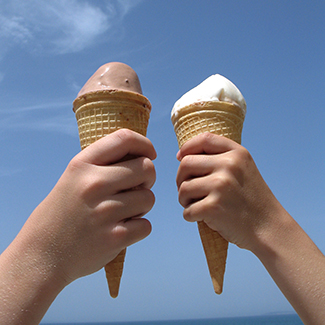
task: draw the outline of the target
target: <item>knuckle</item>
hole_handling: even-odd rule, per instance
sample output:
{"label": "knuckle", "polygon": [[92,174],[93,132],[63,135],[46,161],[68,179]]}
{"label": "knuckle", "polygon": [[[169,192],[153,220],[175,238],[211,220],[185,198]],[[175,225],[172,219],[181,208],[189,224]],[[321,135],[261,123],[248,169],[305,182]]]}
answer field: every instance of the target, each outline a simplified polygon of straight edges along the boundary
{"label": "knuckle", "polygon": [[241,146],[237,148],[236,151],[238,159],[243,160],[249,159],[250,155],[249,151],[245,148]]}
{"label": "knuckle", "polygon": [[185,207],[189,204],[187,203],[189,200],[189,194],[190,190],[188,184],[188,182],[184,181],[179,188],[178,193],[178,200],[180,204],[184,207]]}
{"label": "knuckle", "polygon": [[151,188],[154,184],[156,180],[156,172],[155,167],[152,161],[148,158],[143,158],[142,164],[143,176],[145,180],[144,182],[145,186]]}
{"label": "knuckle", "polygon": [[244,163],[243,165],[246,167],[252,164],[253,163],[253,159],[250,153],[246,148],[242,147],[241,148],[239,151],[239,152],[241,159]]}
{"label": "knuckle", "polygon": [[218,197],[217,193],[222,193],[226,191],[230,188],[232,184],[232,180],[229,173],[227,172],[220,173],[216,175],[215,174],[212,181],[214,185],[215,190],[214,191],[215,193],[214,197]]}
{"label": "knuckle", "polygon": [[121,208],[121,204],[119,202],[112,200],[105,200],[97,204],[97,205],[94,210],[95,219],[100,220],[108,215],[112,215],[112,216],[118,213]]}
{"label": "knuckle", "polygon": [[87,202],[89,198],[97,194],[100,189],[105,185],[103,178],[98,175],[94,171],[91,165],[84,164],[84,162],[76,156],[69,163],[67,168],[67,172],[72,174],[70,175],[74,180],[74,187],[76,192],[81,199]]}
{"label": "knuckle", "polygon": [[80,154],[74,156],[70,161],[67,167],[67,170],[72,172],[77,171],[83,168],[84,164],[84,162],[81,157],[80,159]]}
{"label": "knuckle", "polygon": [[102,187],[101,180],[98,180],[93,177],[88,176],[83,178],[82,184],[79,188],[81,198],[86,202],[87,202],[93,198],[99,192]]}
{"label": "knuckle", "polygon": [[225,168],[232,170],[236,170],[241,168],[240,167],[244,165],[246,161],[252,159],[247,149],[241,146],[238,146],[235,150],[229,151],[227,155],[223,158],[223,163]]}
{"label": "knuckle", "polygon": [[154,193],[150,190],[145,190],[144,202],[146,206],[148,211],[150,211],[153,206],[154,206],[155,202],[155,197]]}
{"label": "knuckle", "polygon": [[202,142],[207,143],[211,142],[215,137],[216,135],[210,132],[205,132],[200,135],[201,139]]}
{"label": "knuckle", "polygon": [[151,210],[155,203],[155,196],[153,192],[151,190],[147,189],[141,189],[138,193],[138,194],[134,196],[133,201],[134,199],[133,204],[138,205],[139,215],[143,215],[147,213]]}
{"label": "knuckle", "polygon": [[246,148],[242,147],[240,147],[236,150],[235,161],[238,166],[246,166],[251,160],[252,162],[252,158],[249,152]]}
{"label": "knuckle", "polygon": [[241,156],[242,155],[237,152],[236,153],[232,153],[232,154],[227,156],[227,158],[225,158],[224,165],[225,169],[231,173],[237,173],[238,169],[239,171],[241,167],[243,162]]}
{"label": "knuckle", "polygon": [[146,174],[149,174],[155,177],[156,173],[155,171],[155,167],[152,161],[148,158],[143,158],[143,164],[142,162],[143,169]]}
{"label": "knuckle", "polygon": [[136,134],[135,132],[128,129],[123,129],[125,128],[121,129],[120,129],[114,132],[113,135],[114,135],[118,138],[120,142],[124,144],[129,144],[130,146],[137,145],[135,144],[136,140]]}
{"label": "knuckle", "polygon": [[205,216],[204,211],[205,211],[204,206],[205,205],[199,204],[194,204],[184,209],[183,213],[183,217],[186,221],[191,222],[195,222],[203,220]]}
{"label": "knuckle", "polygon": [[205,202],[201,205],[200,209],[200,213],[204,218],[205,220],[209,215],[213,214],[213,213],[218,205],[218,199],[214,198],[216,197],[212,198],[210,195],[208,198],[203,201]]}
{"label": "knuckle", "polygon": [[195,221],[193,217],[193,215],[190,210],[191,209],[184,209],[183,214],[184,221],[185,220],[189,222],[193,222]]}
{"label": "knuckle", "polygon": [[116,136],[118,136],[121,140],[125,140],[134,138],[134,132],[131,131],[131,130],[123,128],[124,129],[120,129],[116,131],[115,132]]}
{"label": "knuckle", "polygon": [[192,155],[188,155],[184,157],[183,157],[182,161],[181,159],[180,167],[185,170],[189,168],[193,165],[195,157]]}
{"label": "knuckle", "polygon": [[224,162],[224,177],[223,181],[228,182],[228,185],[232,185],[230,183],[235,179],[240,183],[244,182],[243,181],[246,169],[251,165],[253,160],[248,150],[243,147],[239,147],[241,148],[236,149],[232,154],[227,157]]}

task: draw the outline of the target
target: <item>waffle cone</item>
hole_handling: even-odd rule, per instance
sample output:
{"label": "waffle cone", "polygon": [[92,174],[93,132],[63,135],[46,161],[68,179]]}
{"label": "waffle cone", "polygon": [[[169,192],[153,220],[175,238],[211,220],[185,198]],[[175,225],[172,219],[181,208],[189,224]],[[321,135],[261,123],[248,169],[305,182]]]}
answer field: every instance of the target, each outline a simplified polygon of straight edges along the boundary
{"label": "waffle cone", "polygon": [[[97,140],[121,128],[127,128],[146,136],[151,107],[149,100],[144,96],[140,94],[132,92],[115,90],[104,90],[87,93],[75,99],[73,103],[73,109],[76,115],[78,127],[81,149],[85,148]],[[126,252],[126,247],[117,256],[117,257],[105,266],[105,271],[110,293],[113,298],[117,298],[121,280]]]}
{"label": "waffle cone", "polygon": [[[187,141],[195,136],[205,132],[209,132],[227,137],[241,144],[241,135],[245,116],[240,108],[230,103],[224,102],[200,102],[184,107],[177,116],[172,116],[172,121],[174,125],[174,129],[177,137],[179,148]],[[198,227],[210,274],[215,292],[218,294],[222,293],[228,246],[228,242],[217,232],[208,227],[204,221],[198,222]]]}
{"label": "waffle cone", "polygon": [[149,100],[144,96],[140,94],[126,91],[110,90],[104,90],[87,93],[75,99],[73,103],[73,109],[76,115],[77,121],[81,148],[83,149],[100,138],[117,130],[123,128],[128,128],[145,136],[147,131],[151,106]]}
{"label": "waffle cone", "polygon": [[118,296],[121,277],[122,276],[124,263],[126,253],[126,249],[125,247],[117,256],[117,257],[105,266],[106,277],[108,284],[111,297],[115,298]]}

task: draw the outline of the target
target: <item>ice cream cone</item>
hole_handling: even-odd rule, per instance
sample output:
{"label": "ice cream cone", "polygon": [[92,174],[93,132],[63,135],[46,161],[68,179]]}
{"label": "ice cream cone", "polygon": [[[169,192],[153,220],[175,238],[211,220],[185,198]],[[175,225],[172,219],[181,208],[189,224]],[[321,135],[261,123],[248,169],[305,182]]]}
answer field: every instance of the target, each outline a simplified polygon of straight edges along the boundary
{"label": "ice cream cone", "polygon": [[76,98],[73,105],[77,121],[81,148],[83,149],[100,138],[117,130],[123,128],[128,128],[145,136],[147,131],[151,106],[150,102],[146,97],[138,93],[120,90],[100,90],[87,93]]}
{"label": "ice cream cone", "polygon": [[[231,103],[220,101],[207,101],[194,103],[182,108],[177,114],[172,116],[172,121],[178,142],[179,148],[187,141],[195,136],[205,132],[209,132],[227,137],[241,144],[241,136],[243,125],[245,115],[240,107]],[[203,221],[198,223],[199,232],[206,257],[208,266],[214,289],[217,294],[221,294],[223,289],[223,284],[226,262],[228,246],[228,242],[217,232],[209,228]]]}
{"label": "ice cream cone", "polygon": [[[151,107],[149,100],[144,96],[138,93],[128,91],[109,89],[111,90],[100,90],[86,93],[76,98],[73,104],[73,109],[76,115],[78,127],[81,148],[83,149],[97,140],[121,128],[127,128],[146,136]],[[123,249],[116,258],[105,266],[106,276],[109,288],[110,294],[114,299],[118,296],[119,288],[122,275],[126,249]]]}
{"label": "ice cream cone", "polygon": [[122,276],[124,263],[126,253],[126,249],[125,247],[117,256],[117,257],[105,266],[106,277],[108,284],[111,297],[115,298],[118,296],[121,277]]}

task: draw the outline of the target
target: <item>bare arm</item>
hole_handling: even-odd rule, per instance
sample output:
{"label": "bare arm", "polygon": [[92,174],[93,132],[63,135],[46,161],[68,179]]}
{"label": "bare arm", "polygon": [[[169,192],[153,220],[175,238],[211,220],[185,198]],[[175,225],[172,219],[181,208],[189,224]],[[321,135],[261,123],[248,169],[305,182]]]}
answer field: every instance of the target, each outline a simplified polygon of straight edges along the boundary
{"label": "bare arm", "polygon": [[261,246],[256,248],[255,253],[264,265],[278,286],[299,315],[302,320],[305,324],[324,324],[325,320],[325,258],[323,254],[309,237],[303,230],[287,212],[283,210],[278,212],[283,216],[270,229],[260,236]]}
{"label": "bare arm", "polygon": [[176,157],[181,161],[177,177],[177,183],[179,191],[179,200],[184,209],[184,218],[189,221],[195,221],[204,220],[208,226],[217,231],[226,239],[242,248],[250,250],[260,259],[278,286],[297,312],[305,324],[325,324],[325,257],[308,236],[289,214],[285,210],[274,196],[264,181],[248,151],[236,143],[228,139],[208,133],[196,137],[185,144]]}
{"label": "bare arm", "polygon": [[[98,141],[77,155],[70,163],[53,190],[31,215],[15,239],[0,257],[0,324],[38,324],[53,301],[66,285],[80,277],[96,272],[109,262],[124,248],[148,236],[151,230],[151,223],[142,217],[151,209],[154,203],[154,195],[150,190],[155,180],[155,171],[152,161],[156,156],[153,146],[147,138],[127,130],[120,130]],[[125,156],[134,156],[133,160],[122,161]]]}

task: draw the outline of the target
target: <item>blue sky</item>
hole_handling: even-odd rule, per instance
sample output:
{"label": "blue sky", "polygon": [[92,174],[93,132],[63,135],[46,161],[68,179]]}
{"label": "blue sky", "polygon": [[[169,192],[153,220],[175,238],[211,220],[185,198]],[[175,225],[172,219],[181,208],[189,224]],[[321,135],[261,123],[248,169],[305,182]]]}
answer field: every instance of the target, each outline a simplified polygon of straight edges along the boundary
{"label": "blue sky", "polygon": [[224,317],[293,311],[256,257],[249,252],[230,245],[223,292],[221,296],[214,294],[196,226],[183,220],[181,207],[178,203],[175,181],[178,163],[175,157],[178,150],[169,111],[180,96],[212,74],[219,73],[233,81],[242,92],[247,102],[247,113],[243,133],[243,144],[251,153],[264,178],[281,203],[307,232],[321,250],[325,252],[324,187],[324,130],[325,42],[324,27],[325,3],[321,1],[268,1],[162,0],[80,1],[0,0],[0,128],[1,144],[0,167],[0,248],[1,252],[11,242],[33,210],[51,190],[72,157],[80,151],[78,134],[72,103],[81,87],[100,65],[112,61],[120,61],[129,65],[138,73],[144,93],[153,105],[148,134],[159,156],[156,161],[157,181],[153,189],[157,202],[148,216],[153,226],[152,235],[128,249],[119,297],[114,300],[109,297],[104,271],[75,281],[61,293],[44,318],[44,322],[108,321]]}

